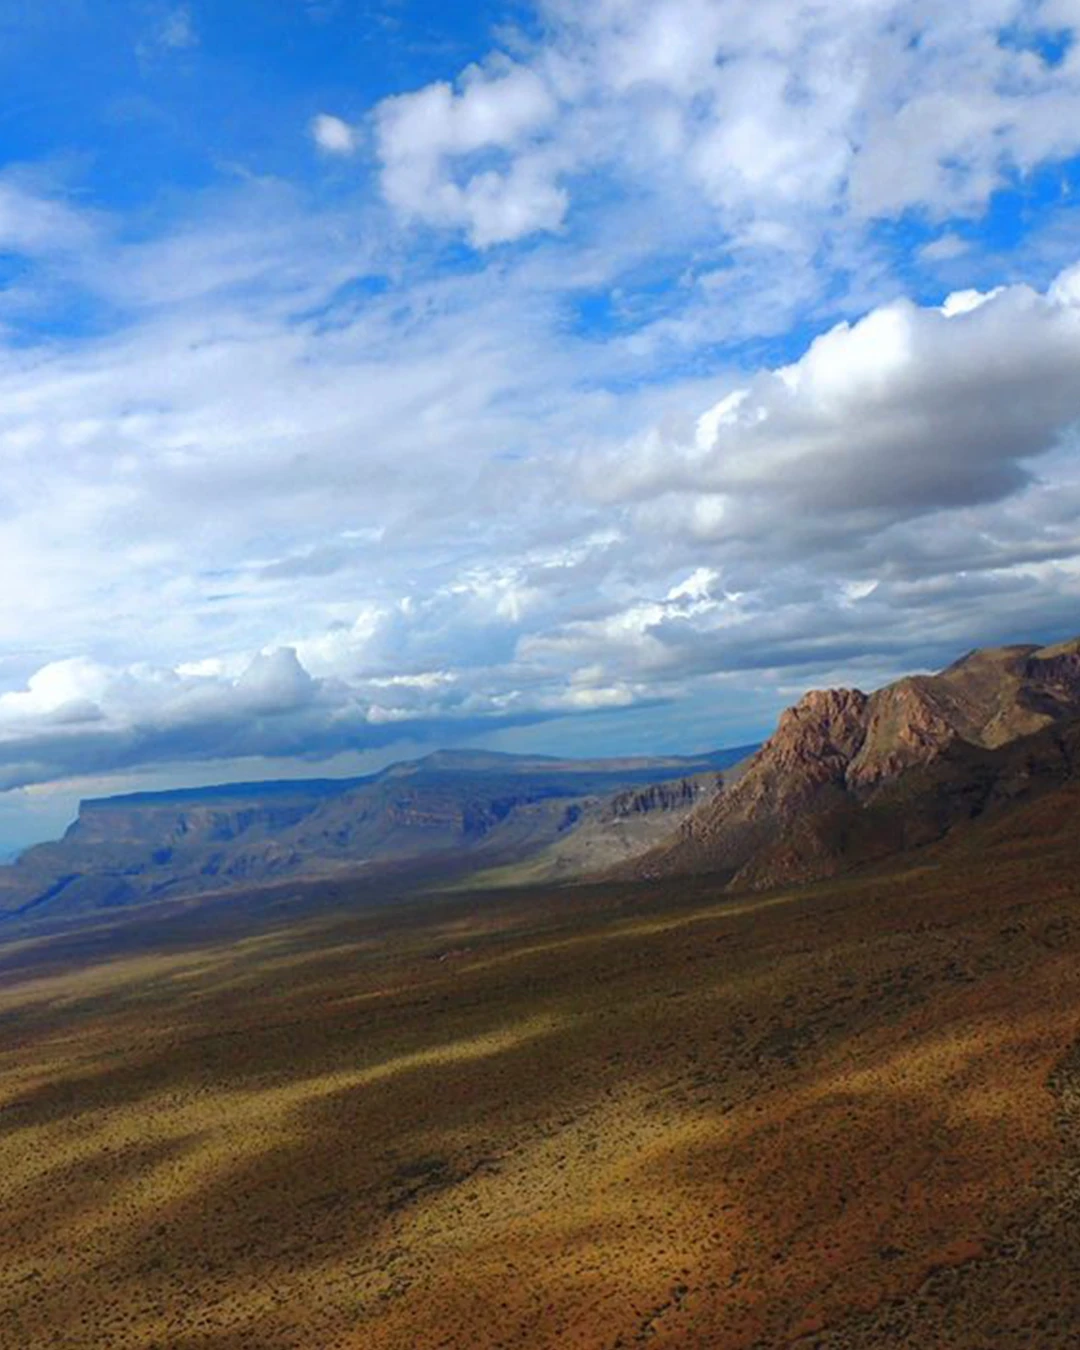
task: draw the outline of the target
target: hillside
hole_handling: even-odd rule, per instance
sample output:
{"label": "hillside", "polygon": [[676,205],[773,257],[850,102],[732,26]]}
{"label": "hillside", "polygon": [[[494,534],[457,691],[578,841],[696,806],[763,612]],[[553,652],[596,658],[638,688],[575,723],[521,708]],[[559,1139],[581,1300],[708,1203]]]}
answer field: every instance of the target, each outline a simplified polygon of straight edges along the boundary
{"label": "hillside", "polygon": [[0,933],[0,1022],[9,1032],[0,1068],[0,1209],[4,1216],[0,1345],[71,1350],[296,1350],[517,1350],[1075,1350],[1080,1319],[1080,916],[1077,912],[1080,784],[1070,781],[876,871],[764,896],[725,897],[712,879],[412,897],[376,879],[324,880],[94,915],[49,932]]}
{"label": "hillside", "polygon": [[1072,774],[1080,713],[1080,643],[1079,639],[1049,647],[1016,646],[972,652],[937,675],[907,677],[870,695],[856,689],[813,691],[782,715],[776,732],[726,790],[696,806],[673,834],[627,866],[624,874],[642,877],[714,873],[733,889],[758,889],[828,876],[938,838],[958,825],[1018,797],[1054,787]]}
{"label": "hillside", "polygon": [[581,761],[469,751],[442,751],[420,760],[394,764],[370,778],[239,784],[88,800],[62,840],[30,848],[14,865],[0,868],[0,916],[42,917],[300,877],[340,874],[443,859],[447,869],[521,861],[585,824],[604,819],[608,799],[699,774],[714,785],[721,768],[746,756],[746,747],[699,756]]}
{"label": "hillside", "polygon": [[541,882],[574,883],[621,864],[630,863],[655,845],[665,840],[699,803],[713,797],[739,774],[738,764],[721,773],[711,772],[624,789],[608,796],[589,799],[573,805],[553,841],[523,859],[469,875],[468,884],[491,886],[533,884]]}
{"label": "hillside", "polygon": [[813,690],[781,716],[776,732],[755,754],[746,747],[702,756],[581,760],[450,750],[390,766],[369,778],[233,784],[85,801],[64,839],[28,850],[15,864],[0,868],[0,917],[36,919],[294,879],[418,869],[443,882],[480,874],[487,885],[708,875],[734,890],[755,890],[828,877],[934,841],[988,812],[996,812],[1069,780],[1076,757],[1080,708],[1079,639],[1047,647],[1027,645],[973,651],[937,674],[909,676],[869,695],[857,689]]}

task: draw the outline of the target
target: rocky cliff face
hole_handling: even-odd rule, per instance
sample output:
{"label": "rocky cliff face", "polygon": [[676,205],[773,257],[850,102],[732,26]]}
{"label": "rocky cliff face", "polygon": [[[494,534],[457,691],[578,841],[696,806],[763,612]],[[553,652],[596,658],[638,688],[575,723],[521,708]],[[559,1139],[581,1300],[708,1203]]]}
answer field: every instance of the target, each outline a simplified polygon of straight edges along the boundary
{"label": "rocky cliff face", "polygon": [[856,689],[813,691],[781,716],[776,732],[730,789],[694,808],[676,833],[637,861],[633,872],[644,877],[689,873],[713,873],[735,888],[760,888],[821,877],[939,836],[966,813],[986,806],[978,785],[995,774],[993,754],[1080,714],[1080,639],[1050,647],[1020,646],[972,652],[938,675],[908,677],[869,696]]}
{"label": "rocky cliff face", "polygon": [[534,854],[605,809],[613,793],[625,815],[639,816],[663,810],[666,801],[687,808],[696,797],[683,776],[743,757],[744,751],[722,752],[691,758],[572,761],[476,752],[440,752],[423,760],[395,765],[366,779],[231,785],[85,802],[63,840],[31,848],[13,865],[0,868],[0,916],[53,913],[118,905],[303,876],[320,876],[440,858],[457,868],[473,855],[499,862]]}
{"label": "rocky cliff face", "polygon": [[936,676],[912,676],[875,693],[869,701],[865,739],[847,775],[851,785],[864,788],[886,780],[914,765],[928,763],[957,740],[985,748],[997,748],[1080,711],[1080,640],[1052,647],[1018,646],[972,652]]}
{"label": "rocky cliff face", "polygon": [[668,836],[699,804],[716,796],[722,789],[726,775],[722,772],[710,772],[623,790],[607,797],[595,797],[570,804],[563,813],[556,839],[517,865],[484,875],[497,884],[510,883],[571,882],[601,874],[637,858]]}
{"label": "rocky cliff face", "polygon": [[619,820],[661,812],[676,812],[692,806],[715,785],[716,780],[710,781],[698,778],[684,778],[667,782],[663,782],[618,793],[611,799],[604,813],[606,819]]}

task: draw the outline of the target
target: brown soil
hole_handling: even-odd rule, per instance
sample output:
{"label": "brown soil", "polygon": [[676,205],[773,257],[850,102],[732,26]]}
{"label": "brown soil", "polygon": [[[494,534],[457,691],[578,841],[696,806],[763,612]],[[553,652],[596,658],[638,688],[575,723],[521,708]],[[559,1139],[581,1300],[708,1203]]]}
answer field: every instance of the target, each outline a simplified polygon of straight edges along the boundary
{"label": "brown soil", "polygon": [[373,903],[338,886],[266,907],[229,901],[162,910],[0,947],[0,1347],[316,1350],[568,1350],[941,1347],[1054,1350],[1080,1341],[1080,856],[1080,800],[1059,794],[1005,826],[919,856],[918,866],[808,890],[738,899],[700,881]]}

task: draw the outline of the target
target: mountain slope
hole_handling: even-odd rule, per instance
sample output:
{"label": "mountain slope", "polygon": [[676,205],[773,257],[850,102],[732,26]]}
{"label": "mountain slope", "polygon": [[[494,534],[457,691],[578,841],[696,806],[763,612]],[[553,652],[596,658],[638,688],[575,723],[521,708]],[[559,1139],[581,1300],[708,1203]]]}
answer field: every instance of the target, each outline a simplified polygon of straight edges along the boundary
{"label": "mountain slope", "polygon": [[1070,773],[1075,727],[1057,739],[1050,731],[1080,715],[1080,643],[1079,639],[1049,647],[1017,646],[972,652],[936,676],[910,676],[869,696],[854,688],[811,692],[781,717],[776,733],[751,760],[737,783],[693,810],[677,831],[627,869],[640,877],[701,873],[715,874],[732,887],[756,889],[826,876],[938,837],[960,821],[1008,799],[1009,786],[1023,779],[1021,760],[1030,760],[1026,791],[1038,791],[1041,774],[1052,787]]}
{"label": "mountain slope", "polygon": [[699,803],[713,796],[738,775],[737,765],[728,770],[685,777],[627,789],[607,797],[588,800],[569,808],[565,825],[550,845],[519,862],[471,876],[468,885],[494,886],[574,881],[634,860],[651,847],[665,840]]}
{"label": "mountain slope", "polygon": [[473,854],[491,864],[518,860],[542,849],[600,812],[611,794],[650,790],[660,782],[717,769],[746,755],[745,748],[700,756],[581,761],[469,751],[442,751],[417,761],[395,764],[365,779],[238,784],[93,800],[81,804],[78,818],[61,840],[29,849],[14,865],[0,868],[0,915],[28,914],[123,905],[239,885],[444,858],[462,866]]}

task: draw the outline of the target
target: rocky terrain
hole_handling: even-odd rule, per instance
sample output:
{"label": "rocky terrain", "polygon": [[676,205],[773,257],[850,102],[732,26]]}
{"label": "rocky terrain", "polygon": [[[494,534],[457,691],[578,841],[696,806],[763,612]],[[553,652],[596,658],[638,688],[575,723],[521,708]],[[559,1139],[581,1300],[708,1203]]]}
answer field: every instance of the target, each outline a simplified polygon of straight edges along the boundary
{"label": "rocky terrain", "polygon": [[[285,879],[389,868],[424,862],[448,875],[480,866],[518,862],[587,826],[590,838],[635,839],[635,853],[667,832],[702,790],[714,790],[722,767],[746,756],[745,748],[702,756],[581,761],[475,752],[439,752],[418,761],[396,764],[367,779],[241,784],[85,801],[63,840],[31,848],[13,865],[0,868],[0,915],[40,920],[62,914]],[[665,822],[649,834],[623,830],[623,822],[660,818]],[[628,848],[616,846],[596,855],[606,862],[626,856]]]}
{"label": "rocky terrain", "polygon": [[25,1350],[662,1350],[1075,1350],[1080,1319],[1080,830],[1080,784],[1072,781],[978,817],[969,827],[874,871],[768,895],[730,896],[712,877],[419,897],[357,876],[84,915],[53,931],[0,934],[0,1348]]}
{"label": "rocky terrain", "polygon": [[[426,893],[386,866],[199,891],[142,893],[142,907],[40,904],[53,923],[0,929],[0,1199],[6,1255],[0,1274],[0,1346],[132,1350],[459,1350],[924,1350],[1074,1350],[1080,1322],[1080,788],[1079,643],[974,653],[948,669],[867,695],[853,689],[812,693],[786,714],[769,744],[717,780],[717,767],[478,763],[442,756],[352,784],[222,789],[88,805],[60,850],[162,869],[330,835],[389,860],[422,835],[442,876],[447,842],[489,839],[550,811],[560,838],[532,858],[539,867],[572,847],[599,857],[612,834],[685,822],[631,880]],[[154,864],[166,826],[175,856]]]}
{"label": "rocky terrain", "polygon": [[1072,776],[1080,710],[1080,639],[1049,647],[1017,646],[972,652],[937,675],[909,677],[869,695],[855,689],[812,691],[781,717],[777,730],[729,787],[697,804],[674,834],[623,868],[625,874],[646,877],[700,873],[714,874],[734,889],[758,889],[828,876],[927,842],[1019,796],[1037,794]]}
{"label": "rocky terrain", "polygon": [[814,690],[781,716],[776,732],[751,758],[745,748],[693,758],[578,761],[472,752],[440,752],[363,779],[239,785],[88,801],[62,841],[36,847],[0,871],[0,918],[40,921],[71,913],[290,879],[422,868],[445,884],[478,874],[489,885],[710,875],[733,890],[757,890],[832,876],[932,842],[985,814],[1058,786],[1074,773],[1080,713],[1080,639],[1048,647],[1016,646],[972,652],[938,674],[910,676],[869,695],[857,689]]}
{"label": "rocky terrain", "polygon": [[715,797],[727,785],[737,781],[742,761],[723,771],[700,774],[629,789],[572,805],[554,841],[521,860],[473,874],[470,884],[501,885],[547,882],[575,883],[601,874],[620,865],[631,863],[654,846],[665,841],[699,804]]}

